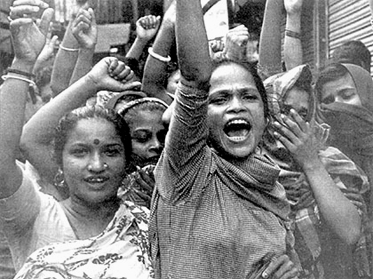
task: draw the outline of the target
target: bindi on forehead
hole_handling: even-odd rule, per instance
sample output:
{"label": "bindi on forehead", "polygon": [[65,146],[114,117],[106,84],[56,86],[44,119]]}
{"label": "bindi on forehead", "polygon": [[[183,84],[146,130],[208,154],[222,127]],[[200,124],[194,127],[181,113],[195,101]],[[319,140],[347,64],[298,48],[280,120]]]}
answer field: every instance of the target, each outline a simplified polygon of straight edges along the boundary
{"label": "bindi on forehead", "polygon": [[99,145],[100,144],[100,140],[98,139],[94,139],[93,142],[94,145]]}

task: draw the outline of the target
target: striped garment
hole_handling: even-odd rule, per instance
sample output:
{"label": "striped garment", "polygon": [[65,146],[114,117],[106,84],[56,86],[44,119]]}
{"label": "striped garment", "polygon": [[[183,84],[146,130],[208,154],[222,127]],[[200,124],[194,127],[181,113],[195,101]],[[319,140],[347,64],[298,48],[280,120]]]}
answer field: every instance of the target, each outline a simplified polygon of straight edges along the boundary
{"label": "striped garment", "polygon": [[[366,210],[358,209],[363,221],[363,228],[361,236],[354,248],[346,247],[328,227],[323,220],[321,216],[307,180],[304,174],[289,164],[286,166],[282,161],[279,181],[285,188],[287,192],[287,196],[291,204],[292,214],[290,215],[294,223],[295,248],[300,258],[303,270],[301,274],[300,278],[320,279],[325,278],[360,278],[356,275],[360,274],[362,278],[370,273],[368,262],[367,240],[370,242],[370,236],[366,230],[367,214]],[[362,194],[367,192],[369,186],[367,178],[363,172],[345,155],[337,149],[332,147],[329,147],[319,152],[319,156],[326,169],[338,188],[347,193],[355,190]],[[325,275],[330,272],[334,273],[335,277],[329,277]],[[349,277],[342,277],[342,274],[350,274]],[[339,270],[339,274],[334,270]],[[352,277],[354,273],[356,277]]]}
{"label": "striped garment", "polygon": [[215,278],[256,278],[261,269],[272,257],[288,253],[293,256],[291,244],[292,239],[288,220],[289,206],[284,189],[277,181],[279,170],[275,164],[266,157],[259,154],[253,154],[247,160],[238,162],[227,161],[207,145],[208,128],[206,124],[207,106],[207,92],[194,89],[181,85],[178,90],[176,104],[164,150],[155,171],[156,183],[156,190],[152,201],[151,216],[149,232],[151,252],[156,278],[200,279]]}

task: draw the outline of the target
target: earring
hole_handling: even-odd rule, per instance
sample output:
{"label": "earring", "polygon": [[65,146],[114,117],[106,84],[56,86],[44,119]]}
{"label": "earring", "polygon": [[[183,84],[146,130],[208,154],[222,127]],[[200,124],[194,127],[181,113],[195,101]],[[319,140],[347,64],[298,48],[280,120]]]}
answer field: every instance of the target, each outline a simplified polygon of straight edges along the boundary
{"label": "earring", "polygon": [[59,168],[54,178],[54,185],[58,187],[66,187],[66,185],[64,179],[64,173],[62,169],[60,168]]}

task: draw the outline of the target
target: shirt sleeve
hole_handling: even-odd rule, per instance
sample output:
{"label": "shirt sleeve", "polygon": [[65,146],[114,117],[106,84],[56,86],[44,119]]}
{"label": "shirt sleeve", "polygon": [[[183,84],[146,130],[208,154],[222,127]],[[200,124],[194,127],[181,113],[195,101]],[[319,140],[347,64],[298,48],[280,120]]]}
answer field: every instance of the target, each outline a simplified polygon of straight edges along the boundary
{"label": "shirt sleeve", "polygon": [[27,233],[28,230],[32,229],[34,222],[39,212],[41,203],[39,194],[36,187],[28,175],[21,163],[17,163],[18,167],[21,169],[23,178],[22,183],[19,189],[11,196],[7,198],[0,199],[0,217],[1,223],[6,234],[10,234],[16,236],[21,236]]}
{"label": "shirt sleeve", "polygon": [[165,148],[155,171],[157,189],[163,198],[170,199],[175,201],[189,197],[194,193],[199,192],[209,170],[211,159],[211,152],[207,145],[208,129],[206,121],[208,100],[208,92],[194,88],[189,87],[180,83],[176,94],[175,105],[169,129],[165,143]]}

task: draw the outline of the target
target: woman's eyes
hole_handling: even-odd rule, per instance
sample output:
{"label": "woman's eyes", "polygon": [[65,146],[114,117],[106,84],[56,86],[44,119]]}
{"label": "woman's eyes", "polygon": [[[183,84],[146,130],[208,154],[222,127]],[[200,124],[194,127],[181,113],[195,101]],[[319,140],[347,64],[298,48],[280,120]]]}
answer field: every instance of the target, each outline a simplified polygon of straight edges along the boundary
{"label": "woman's eyes", "polygon": [[354,91],[344,91],[341,95],[342,99],[347,100],[349,100],[353,98],[356,94]]}
{"label": "woman's eyes", "polygon": [[116,156],[120,154],[121,154],[121,150],[118,148],[110,148],[106,149],[104,153],[108,156],[111,157]]}
{"label": "woman's eyes", "polygon": [[84,148],[78,148],[71,150],[71,152],[70,153],[75,156],[77,157],[81,157],[88,153],[88,150]]}
{"label": "woman's eyes", "polygon": [[[85,148],[79,148],[75,149],[71,149],[70,154],[76,157],[83,157],[87,155],[91,152],[89,149]],[[121,154],[121,149],[116,147],[109,147],[101,151],[107,156],[108,156],[112,157]]]}
{"label": "woman's eyes", "polygon": [[224,96],[220,96],[218,97],[214,97],[210,99],[209,103],[212,104],[217,104],[215,105],[224,104],[227,100],[228,98]]}
{"label": "woman's eyes", "polygon": [[254,94],[244,94],[242,97],[242,99],[247,100],[256,100],[258,99],[258,95]]}
{"label": "woman's eyes", "polygon": [[146,133],[140,133],[142,134],[137,134],[133,136],[133,139],[138,142],[140,143],[144,143],[150,140],[151,137],[152,136]]}
{"label": "woman's eyes", "polygon": [[[228,95],[229,96],[217,96],[210,99],[209,103],[212,104],[220,105],[225,103],[229,101],[233,97]],[[259,97],[257,94],[251,93],[245,93],[241,95],[240,98],[245,101],[255,101],[259,99]]]}
{"label": "woman's eyes", "polygon": [[304,120],[306,121],[308,114],[309,113],[305,111],[302,111],[298,112],[299,116]]}
{"label": "woman's eyes", "polygon": [[334,102],[334,96],[329,96],[327,97],[323,99],[322,98],[322,103],[325,104],[330,104]]}

